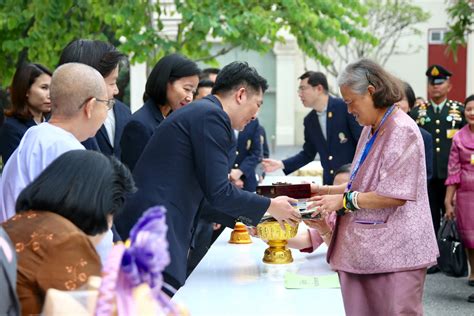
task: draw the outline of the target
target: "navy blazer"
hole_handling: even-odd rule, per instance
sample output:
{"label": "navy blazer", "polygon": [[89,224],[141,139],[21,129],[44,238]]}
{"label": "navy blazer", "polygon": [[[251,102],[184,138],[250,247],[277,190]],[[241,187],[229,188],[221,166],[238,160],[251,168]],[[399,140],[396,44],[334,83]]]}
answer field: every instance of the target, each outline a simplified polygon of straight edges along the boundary
{"label": "navy blazer", "polygon": [[427,173],[427,178],[428,182],[432,178],[433,174],[433,139],[431,134],[423,128],[419,127],[419,129],[423,139],[425,150],[426,169]]}
{"label": "navy blazer", "polygon": [[136,165],[133,174],[138,191],[126,201],[124,209],[115,219],[117,229],[123,239],[127,238],[130,230],[147,208],[157,205],[163,205],[167,208],[166,219],[168,227],[167,233],[171,262],[164,271],[166,280],[174,286],[179,287],[184,284],[186,277],[188,251],[190,247],[195,224],[199,215],[198,210],[204,199],[214,207],[249,225],[256,225],[270,205],[270,199],[238,189],[228,179],[229,167],[232,163],[231,151],[234,147],[235,138],[229,117],[216,97],[210,95],[176,111],[160,124],[151,138]]}
{"label": "navy blazer", "polygon": [[262,146],[262,151],[263,158],[269,158],[270,156],[269,148],[268,144],[268,140],[266,134],[265,128],[261,125],[260,124],[259,128],[261,140]]}
{"label": "navy blazer", "polygon": [[36,125],[36,123],[33,119],[25,120],[20,119],[15,117],[5,117],[4,124],[0,128],[0,154],[3,160],[3,164],[5,165],[13,152],[15,151],[19,144],[23,136],[29,128]]}
{"label": "navy blazer", "polygon": [[356,121],[353,115],[348,113],[347,106],[342,99],[329,96],[326,115],[327,115],[326,131],[327,141],[324,137],[321,129],[316,111],[312,110],[304,119],[304,128],[305,142],[302,150],[298,154],[283,161],[285,168],[283,173],[288,174],[304,166],[313,160],[318,152],[323,170],[323,184],[332,184],[335,171],[344,164],[351,163],[353,159],[362,128]]}
{"label": "navy blazer", "polygon": [[107,155],[113,155],[120,159],[121,157],[121,149],[120,142],[123,132],[124,128],[130,119],[132,115],[130,110],[128,106],[121,102],[117,100],[113,108],[115,120],[115,133],[113,142],[113,148],[108,137],[107,131],[104,125],[101,126],[95,137],[101,152]]}
{"label": "navy blazer", "polygon": [[126,164],[132,171],[157,126],[162,122],[164,118],[158,106],[150,99],[141,107],[141,108],[132,115],[128,123],[125,125],[120,142],[121,150],[122,150],[121,157],[122,162]]}
{"label": "navy blazer", "polygon": [[240,169],[243,173],[241,178],[244,183],[243,189],[250,192],[255,192],[257,185],[256,173],[255,170],[262,157],[262,147],[258,119],[256,119],[247,124],[243,131],[239,132],[237,140],[237,146],[236,157],[233,168]]}
{"label": "navy blazer", "polygon": [[111,144],[106,130],[105,125],[102,125],[98,132],[96,133],[95,137],[92,137],[82,142],[82,145],[87,149],[101,152],[106,155],[113,155],[120,159],[121,153],[120,140],[125,126],[131,117],[131,112],[128,106],[127,106],[119,100],[115,100],[116,102],[113,108],[115,119],[115,125],[114,148]]}

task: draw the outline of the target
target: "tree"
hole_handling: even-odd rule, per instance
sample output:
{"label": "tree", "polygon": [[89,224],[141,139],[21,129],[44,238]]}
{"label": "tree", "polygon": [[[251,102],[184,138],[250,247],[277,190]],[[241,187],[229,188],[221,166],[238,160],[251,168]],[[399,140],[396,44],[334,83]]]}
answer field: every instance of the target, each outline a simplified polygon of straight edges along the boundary
{"label": "tree", "polygon": [[369,9],[368,14],[369,18],[368,25],[361,30],[372,35],[379,40],[375,46],[371,42],[363,41],[357,38],[351,38],[348,45],[340,45],[339,43],[332,41],[320,44],[317,47],[328,55],[336,56],[334,63],[324,66],[327,72],[337,78],[340,70],[347,64],[360,58],[364,57],[373,59],[384,65],[392,55],[409,54],[417,51],[420,47],[411,47],[407,50],[401,51],[397,45],[400,39],[405,36],[420,34],[421,32],[416,28],[416,24],[429,20],[429,14],[423,11],[420,7],[413,5],[407,0],[386,0],[382,1],[372,0],[367,0],[363,2]]}
{"label": "tree", "polygon": [[[315,44],[332,40],[342,45],[348,44],[351,38],[355,38],[362,42],[376,43],[375,37],[360,29],[368,23],[364,17],[367,10],[358,0],[274,0],[205,0],[163,1],[163,5],[149,0],[75,0],[48,1],[42,0],[0,0],[0,84],[4,87],[9,84],[16,67],[24,61],[32,61],[42,63],[54,69],[61,51],[72,39],[83,38],[108,40],[117,46],[122,52],[130,54],[132,62],[141,61],[155,61],[163,55],[173,52],[180,52],[191,58],[212,62],[216,56],[211,53],[212,41],[218,41],[224,48],[217,54],[223,54],[237,47],[247,50],[266,52],[277,42],[285,41],[280,31],[287,31],[295,37],[301,49],[308,55],[327,65],[331,62],[329,56],[316,49]],[[177,32],[171,35],[165,32],[165,27],[176,18]]]}
{"label": "tree", "polygon": [[5,86],[10,83],[13,74],[17,66],[26,61],[32,61],[41,63],[53,69],[58,61],[61,50],[73,39],[82,38],[108,40],[117,45],[116,25],[120,25],[120,31],[129,33],[134,35],[133,39],[140,37],[140,27],[147,23],[145,9],[151,7],[147,1],[125,1],[118,4],[111,1],[91,0],[80,0],[76,1],[68,0],[55,1],[33,0],[18,1],[14,0],[0,0],[0,66],[2,70],[0,74],[0,85]]}
{"label": "tree", "polygon": [[457,50],[458,46],[466,46],[466,36],[474,31],[472,26],[474,23],[474,0],[458,0],[451,6],[447,9],[450,22],[449,29],[445,36],[445,41],[448,46],[450,53],[451,51],[456,58],[457,55]]}

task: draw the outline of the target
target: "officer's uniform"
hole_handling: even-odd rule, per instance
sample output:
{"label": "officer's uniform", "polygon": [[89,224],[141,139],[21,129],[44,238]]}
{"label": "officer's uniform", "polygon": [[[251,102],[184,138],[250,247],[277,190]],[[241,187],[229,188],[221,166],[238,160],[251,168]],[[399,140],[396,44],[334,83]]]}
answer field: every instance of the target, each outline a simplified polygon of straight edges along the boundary
{"label": "officer's uniform", "polygon": [[[429,184],[429,192],[430,204],[435,232],[439,230],[441,217],[445,212],[444,201],[446,190],[444,183],[447,176],[447,168],[452,139],[455,133],[465,124],[464,117],[464,108],[463,104],[457,101],[446,99],[442,105],[441,112],[431,100],[413,108],[410,114],[416,121],[419,126],[423,128],[431,134],[433,138],[433,176]],[[440,65],[434,65],[428,68],[426,73],[431,85],[443,84],[452,74]]]}

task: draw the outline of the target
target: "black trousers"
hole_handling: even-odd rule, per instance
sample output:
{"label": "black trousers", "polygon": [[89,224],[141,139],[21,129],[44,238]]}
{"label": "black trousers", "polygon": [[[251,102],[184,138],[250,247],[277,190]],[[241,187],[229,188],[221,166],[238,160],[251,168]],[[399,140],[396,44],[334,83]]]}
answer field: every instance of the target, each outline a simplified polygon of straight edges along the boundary
{"label": "black trousers", "polygon": [[441,220],[445,213],[445,208],[444,201],[446,193],[446,187],[444,183],[446,179],[432,178],[429,183],[428,188],[429,199],[432,217],[435,234],[437,234],[440,227]]}
{"label": "black trousers", "polygon": [[213,223],[208,221],[204,219],[199,219],[194,233],[193,246],[190,250],[188,257],[187,264],[187,276],[189,276],[194,269],[199,263],[205,255],[209,249],[211,245],[211,241],[213,232]]}

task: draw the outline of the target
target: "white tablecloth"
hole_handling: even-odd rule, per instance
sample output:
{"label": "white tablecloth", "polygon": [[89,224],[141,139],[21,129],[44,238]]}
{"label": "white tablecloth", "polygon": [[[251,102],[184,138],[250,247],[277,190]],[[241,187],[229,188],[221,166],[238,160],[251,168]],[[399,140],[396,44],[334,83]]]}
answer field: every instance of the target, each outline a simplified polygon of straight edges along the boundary
{"label": "white tablecloth", "polygon": [[260,240],[253,238],[253,244],[240,245],[228,244],[231,229],[226,229],[212,247],[188,279],[186,283],[174,296],[173,300],[182,304],[188,308],[192,316],[211,315],[287,315],[344,315],[344,309],[340,289],[286,289],[284,285],[284,273],[289,272],[315,276],[333,273],[325,259],[327,248],[323,245],[315,252],[311,254],[301,253],[297,250],[292,250],[294,262],[286,265],[270,265],[262,262],[263,253],[267,245]]}

